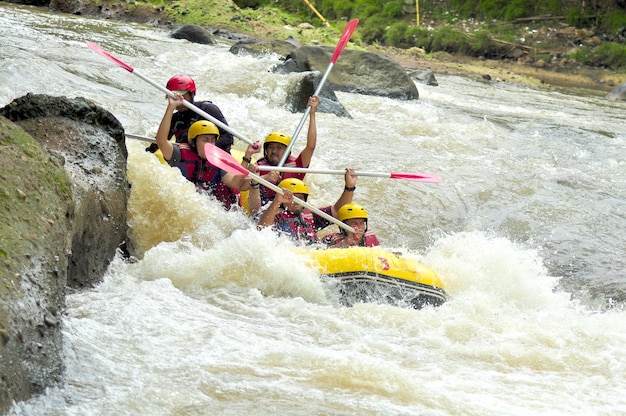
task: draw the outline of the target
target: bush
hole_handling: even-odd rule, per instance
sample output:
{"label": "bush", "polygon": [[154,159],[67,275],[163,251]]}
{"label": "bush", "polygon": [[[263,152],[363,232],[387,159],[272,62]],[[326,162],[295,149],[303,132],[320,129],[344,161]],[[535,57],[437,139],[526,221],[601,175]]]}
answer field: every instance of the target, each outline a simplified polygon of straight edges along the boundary
{"label": "bush", "polygon": [[342,1],[338,2],[334,2],[332,9],[334,14],[338,18],[343,18],[350,19],[354,14],[354,4],[350,1]]}
{"label": "bush", "polygon": [[626,11],[620,10],[613,10],[606,15],[603,19],[601,29],[606,32],[610,33],[614,36],[623,31],[626,26]]}
{"label": "bush", "polygon": [[389,20],[379,15],[376,15],[362,20],[362,24],[359,25],[362,40],[366,43],[379,43],[383,42],[386,29]]}
{"label": "bush", "polygon": [[598,67],[602,66],[614,70],[626,69],[626,46],[616,43],[609,42],[600,45],[594,48],[586,46],[582,47],[571,56],[579,62],[586,65]]}
{"label": "bush", "polygon": [[528,15],[533,12],[532,8],[527,0],[514,0],[507,5],[504,10],[504,21],[511,21]]}
{"label": "bush", "polygon": [[384,32],[383,36],[384,44],[388,46],[392,46],[402,48],[407,48],[412,46],[406,36],[409,25],[405,22],[397,22],[392,25]]}
{"label": "bush", "polygon": [[463,49],[458,51],[472,56],[497,57],[501,56],[495,47],[491,36],[489,32],[483,30],[481,31],[474,32],[467,43],[462,45]]}
{"label": "bush", "polygon": [[422,48],[427,51],[430,50],[432,32],[426,29],[419,27],[414,26],[410,26],[405,33],[405,37],[410,47],[415,46]]}
{"label": "bush", "polygon": [[403,0],[397,0],[393,1],[390,1],[385,4],[382,10],[382,14],[384,17],[391,18],[399,17],[403,15],[402,6],[403,8]]}
{"label": "bush", "polygon": [[468,39],[466,35],[448,26],[446,26],[437,31],[433,32],[431,37],[430,50],[433,51],[443,51],[451,53],[456,53],[462,50],[470,50]]}

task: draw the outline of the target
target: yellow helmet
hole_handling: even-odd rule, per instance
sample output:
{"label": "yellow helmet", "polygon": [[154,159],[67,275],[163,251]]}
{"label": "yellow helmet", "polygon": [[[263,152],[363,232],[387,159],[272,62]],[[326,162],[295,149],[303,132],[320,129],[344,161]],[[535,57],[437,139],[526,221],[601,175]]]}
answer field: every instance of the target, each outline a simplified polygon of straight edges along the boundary
{"label": "yellow helmet", "polygon": [[284,179],[277,185],[281,188],[285,188],[295,194],[299,193],[305,195],[305,201],[309,194],[309,191],[305,183],[299,179],[295,178],[287,178],[289,179]]}
{"label": "yellow helmet", "polygon": [[213,123],[209,121],[205,120],[197,121],[190,126],[187,137],[189,143],[199,135],[207,134],[211,134],[216,135],[218,140],[220,135],[218,127]]}
{"label": "yellow helmet", "polygon": [[349,219],[362,218],[367,220],[368,216],[367,212],[363,206],[353,203],[349,203],[342,206],[339,210],[337,214],[338,219],[343,222]]}
{"label": "yellow helmet", "polygon": [[266,145],[270,143],[279,143],[288,146],[291,140],[290,136],[287,135],[283,133],[277,132],[272,132],[265,138],[264,145],[264,150],[266,146]]}

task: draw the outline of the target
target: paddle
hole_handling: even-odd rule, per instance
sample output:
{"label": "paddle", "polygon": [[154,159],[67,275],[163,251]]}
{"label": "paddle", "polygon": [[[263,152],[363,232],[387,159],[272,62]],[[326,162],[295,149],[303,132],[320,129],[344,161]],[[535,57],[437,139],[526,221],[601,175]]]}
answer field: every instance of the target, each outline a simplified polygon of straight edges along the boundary
{"label": "paddle", "polygon": [[[442,180],[438,177],[434,175],[423,173],[396,172],[389,173],[367,172],[358,171],[353,173],[356,176],[362,176],[381,177],[393,179],[398,179],[421,182],[434,183],[440,183]],[[328,170],[305,168],[269,166],[263,165],[258,167],[260,171],[274,171],[287,172],[306,173],[337,174],[345,175],[345,171],[339,170]]]}
{"label": "paddle", "polygon": [[130,133],[125,133],[125,135],[126,137],[138,140],[156,143],[156,139],[150,137],[138,135]]}
{"label": "paddle", "polygon": [[[327,68],[320,82],[313,95],[318,96],[322,89],[332,69],[356,28],[359,21],[358,19],[351,19],[346,26],[340,38]],[[293,146],[311,110],[311,109],[308,105],[307,108],[301,119],[299,124],[296,129],[287,148],[277,166],[283,166],[286,161]]]}
{"label": "paddle", "polygon": [[[283,189],[242,167],[233,156],[212,144],[206,142],[204,149],[207,160],[213,165],[234,175],[240,175],[249,176],[258,182],[282,195],[284,194]],[[325,212],[314,207],[302,200],[294,196],[294,202],[308,209],[329,221],[350,232],[355,233],[354,229]]]}
{"label": "paddle", "polygon": [[[129,65],[109,53],[93,42],[87,41],[86,43],[89,48],[100,55],[108,59],[152,85],[163,92],[170,97],[175,98],[177,97],[173,92],[162,86],[146,76],[142,74]],[[183,105],[193,111],[225,130],[247,143],[251,145],[253,141],[230,127],[186,100],[183,100]]]}

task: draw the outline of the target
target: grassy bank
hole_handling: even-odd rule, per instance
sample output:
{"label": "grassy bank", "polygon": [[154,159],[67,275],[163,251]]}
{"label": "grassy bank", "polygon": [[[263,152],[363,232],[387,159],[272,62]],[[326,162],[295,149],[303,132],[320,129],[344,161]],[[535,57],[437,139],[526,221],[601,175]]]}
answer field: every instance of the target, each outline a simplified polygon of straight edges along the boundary
{"label": "grassy bank", "polygon": [[[574,52],[572,37],[577,38],[593,39],[593,32],[576,31],[571,28],[562,28],[557,32],[550,27],[533,22],[518,28],[519,33],[509,33],[507,39],[523,39],[533,47],[502,40],[501,46],[510,49],[512,56],[508,58],[488,59],[458,52],[428,51],[418,47],[400,48],[387,46],[379,43],[367,44],[362,35],[368,31],[362,21],[351,39],[349,47],[391,55],[407,68],[417,70],[432,69],[434,73],[487,77],[496,80],[518,83],[538,88],[575,87],[605,92],[626,81],[626,72],[584,65],[570,57]],[[173,27],[185,24],[195,24],[210,28],[221,29],[247,34],[263,39],[283,39],[293,37],[303,44],[335,45],[347,20],[330,21],[328,26],[313,14],[291,14],[275,7],[241,8],[230,0],[187,0],[165,3],[161,0],[137,1],[125,3],[115,3],[108,1],[93,3],[88,14],[110,18],[156,24],[167,27]],[[453,30],[457,33],[476,33],[477,28],[483,31],[484,24],[479,22],[459,22],[435,21],[431,20],[423,23],[433,28],[433,34]],[[497,33],[495,28],[491,35],[494,39]]]}

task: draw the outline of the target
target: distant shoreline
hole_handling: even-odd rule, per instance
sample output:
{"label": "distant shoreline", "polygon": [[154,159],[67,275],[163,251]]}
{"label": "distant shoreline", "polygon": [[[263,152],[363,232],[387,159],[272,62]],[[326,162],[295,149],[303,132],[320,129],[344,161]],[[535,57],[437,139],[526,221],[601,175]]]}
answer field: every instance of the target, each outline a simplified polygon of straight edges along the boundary
{"label": "distant shoreline", "polygon": [[544,90],[553,90],[561,88],[570,89],[585,89],[592,95],[604,96],[613,89],[626,81],[626,74],[616,74],[611,71],[585,67],[544,69],[522,64],[507,62],[472,58],[464,56],[454,56],[442,54],[444,59],[437,58],[432,59],[422,56],[412,55],[410,51],[380,47],[371,49],[373,51],[391,56],[409,71],[413,71],[431,69],[435,75],[440,74],[485,78],[494,81],[501,81]]}
{"label": "distant shoreline", "polygon": [[[543,90],[572,89],[583,89],[591,95],[603,96],[619,85],[626,82],[626,73],[617,74],[612,71],[582,66],[574,64],[560,65],[547,64],[541,68],[528,64],[480,59],[464,56],[451,55],[444,53],[435,53],[430,56],[421,55],[416,47],[408,50],[379,46],[364,46],[366,50],[390,56],[408,71],[417,71],[432,70],[435,76],[443,74],[471,77],[479,77],[483,80],[493,82],[506,82]],[[92,0],[85,0],[73,14],[91,18],[132,22],[150,25],[164,29],[171,29],[180,25],[165,18],[162,12],[150,7],[135,9],[132,13],[127,10],[128,3],[122,3],[110,8],[100,7]],[[280,28],[268,27],[260,22],[255,28],[255,36],[261,39],[272,39],[272,34]],[[72,6],[62,0],[58,4],[61,10],[55,11],[63,13],[63,8]],[[241,33],[234,29],[226,29],[232,33]]]}

